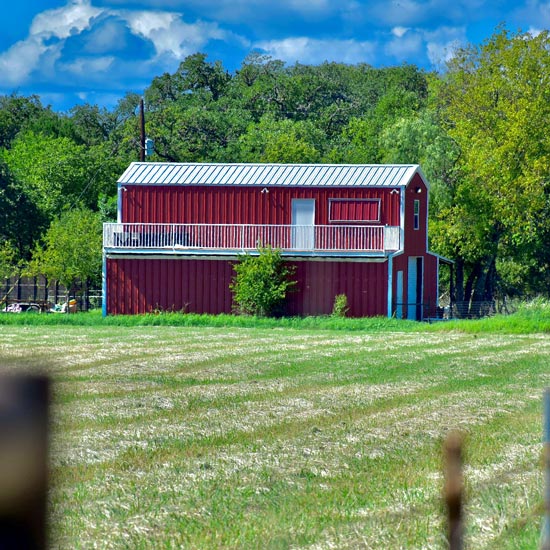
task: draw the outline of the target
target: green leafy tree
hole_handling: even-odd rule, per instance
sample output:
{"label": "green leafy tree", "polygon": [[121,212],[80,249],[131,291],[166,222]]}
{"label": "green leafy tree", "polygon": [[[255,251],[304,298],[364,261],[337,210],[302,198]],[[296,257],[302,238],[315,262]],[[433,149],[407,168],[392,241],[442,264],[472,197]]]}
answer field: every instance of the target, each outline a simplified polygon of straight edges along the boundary
{"label": "green leafy tree", "polygon": [[239,141],[239,155],[242,160],[248,162],[308,163],[319,162],[321,154],[319,150],[323,137],[310,122],[294,122],[290,120],[276,120],[270,115],[263,118],[259,124],[253,124],[249,126],[247,133],[242,136]]}
{"label": "green leafy tree", "polygon": [[14,265],[30,259],[30,254],[33,244],[47,225],[48,221],[36,208],[24,193],[14,184],[13,179],[5,165],[0,165],[0,245],[16,252],[17,257]]}
{"label": "green leafy tree", "polygon": [[266,114],[271,114],[276,117],[286,110],[279,93],[280,83],[285,77],[286,70],[283,62],[258,53],[253,53],[246,58],[234,78],[229,92],[235,102],[242,105],[243,109],[250,113],[253,120],[257,122]]}
{"label": "green leafy tree", "polygon": [[61,212],[64,207],[68,206],[71,200],[75,200],[85,184],[89,171],[85,161],[86,153],[84,146],[78,146],[68,138],[55,138],[41,134],[28,132],[16,138],[10,150],[5,152],[4,159],[18,186],[43,215],[50,219]]}
{"label": "green leafy tree", "polygon": [[3,151],[3,159],[13,179],[13,183],[47,220],[52,220],[65,208],[70,207],[79,202],[92,209],[96,209],[99,194],[110,189],[114,192],[114,182],[121,169],[120,164],[110,160],[108,146],[103,144],[92,147],[77,144],[67,137],[55,137],[27,132],[18,137],[13,143],[11,149]]}
{"label": "green leafy tree", "polygon": [[0,148],[9,148],[12,142],[16,137],[26,126],[31,121],[35,120],[44,109],[37,95],[25,97],[15,93],[7,96],[0,96]]}
{"label": "green leafy tree", "polygon": [[550,141],[545,122],[550,118],[548,94],[550,87],[550,40],[547,31],[536,36],[520,33],[514,35],[500,29],[481,46],[472,46],[459,51],[451,62],[439,95],[446,129],[460,151],[458,177],[449,208],[441,211],[441,223],[437,226],[442,253],[447,252],[457,260],[457,298],[466,302],[492,299],[506,270],[498,271],[503,262],[529,262],[526,255],[544,262],[549,261],[540,235],[548,234]]}
{"label": "green leafy tree", "polygon": [[54,220],[44,236],[42,244],[36,246],[28,270],[30,275],[43,275],[49,280],[57,280],[70,292],[77,281],[97,283],[101,280],[102,250],[102,226],[100,215],[87,209],[82,208],[64,212],[58,218]]}
{"label": "green leafy tree", "polygon": [[148,116],[147,133],[155,142],[155,151],[160,159],[172,162],[182,162],[229,161],[228,152],[234,149],[234,143],[245,130],[249,117],[246,113],[233,109],[226,100],[201,104],[196,98],[184,98],[176,103],[166,105],[163,109],[159,109]]}
{"label": "green leafy tree", "polygon": [[381,163],[384,153],[382,139],[384,129],[394,124],[398,121],[412,117],[419,111],[421,105],[417,96],[414,92],[397,88],[391,90],[381,97],[376,105],[365,115],[358,117],[353,117],[343,129],[339,145],[331,154],[331,160],[335,162],[358,163]]}
{"label": "green leafy tree", "polygon": [[238,263],[234,264],[235,276],[230,286],[237,311],[241,313],[262,316],[271,316],[280,313],[283,304],[288,292],[292,290],[297,283],[292,279],[295,270],[290,266],[286,265],[279,250],[268,247],[259,247],[257,255],[244,255]]}
{"label": "green leafy tree", "polygon": [[[245,131],[251,117],[247,111],[241,108],[242,101],[237,101],[230,94],[232,79],[220,63],[207,63],[205,54],[195,54],[185,59],[174,74],[166,74],[154,79],[151,85],[145,92],[146,126],[147,136],[155,141],[155,154],[159,159],[172,162],[230,161],[235,149],[233,145],[241,134]],[[130,142],[139,134],[138,119],[129,121],[126,141]]]}
{"label": "green leafy tree", "polygon": [[439,219],[439,213],[443,210],[447,210],[451,203],[457,178],[457,172],[456,167],[460,152],[454,141],[445,130],[437,119],[437,113],[431,109],[425,109],[411,117],[403,117],[398,119],[392,124],[383,129],[379,138],[381,157],[383,163],[419,164],[427,177],[430,184],[430,211],[434,220]]}
{"label": "green leafy tree", "polygon": [[96,105],[84,104],[73,107],[70,111],[70,118],[68,118],[73,127],[73,137],[76,142],[88,145],[88,146],[97,145],[109,140],[121,122],[119,115],[116,110],[111,112],[104,108],[101,108]]}
{"label": "green leafy tree", "polygon": [[220,61],[212,63],[206,61],[206,55],[202,53],[196,53],[187,57],[180,65],[177,73],[181,78],[184,89],[197,92],[204,92],[210,95],[213,101],[217,101],[225,92],[232,76],[224,69]]}
{"label": "green leafy tree", "polygon": [[21,266],[19,262],[19,256],[16,249],[11,242],[7,240],[0,241],[0,281],[10,278],[19,273]]}
{"label": "green leafy tree", "polygon": [[[129,163],[139,159],[140,151],[140,125],[139,108],[142,97],[135,93],[127,93],[117,104],[114,110],[105,115],[101,112],[96,114],[87,110],[84,113],[72,110],[72,118],[77,125],[77,132],[81,134],[86,132],[89,125],[95,135],[93,142],[96,146],[103,147],[102,151],[108,151],[108,157],[126,168]],[[109,132],[107,141],[101,143],[100,135],[105,132]],[[146,109],[151,107],[146,105]],[[97,114],[98,120],[95,120]]]}

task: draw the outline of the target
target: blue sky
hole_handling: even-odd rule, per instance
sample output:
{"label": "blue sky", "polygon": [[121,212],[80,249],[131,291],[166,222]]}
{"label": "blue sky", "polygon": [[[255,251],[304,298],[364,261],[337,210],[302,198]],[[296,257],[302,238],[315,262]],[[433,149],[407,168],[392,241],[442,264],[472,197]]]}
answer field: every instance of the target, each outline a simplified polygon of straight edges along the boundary
{"label": "blue sky", "polygon": [[329,60],[353,64],[364,62],[377,67],[411,63],[426,69],[440,69],[456,47],[469,43],[480,44],[491,35],[500,23],[513,33],[519,30],[535,33],[550,27],[550,1],[528,0],[268,0],[15,0],[0,20],[0,94],[19,93],[23,95],[38,94],[45,104],[62,111],[84,102],[112,108],[128,91],[142,93],[155,76],[174,71],[186,56],[198,52],[208,54],[208,61],[220,60],[229,71],[235,71],[250,52],[258,51],[289,63],[317,64]]}

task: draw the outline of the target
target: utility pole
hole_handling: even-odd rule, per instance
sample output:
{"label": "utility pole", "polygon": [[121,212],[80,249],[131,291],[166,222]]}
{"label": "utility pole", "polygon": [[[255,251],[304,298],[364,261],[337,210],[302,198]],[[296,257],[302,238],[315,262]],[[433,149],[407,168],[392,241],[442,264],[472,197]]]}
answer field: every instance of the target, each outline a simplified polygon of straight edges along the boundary
{"label": "utility pole", "polygon": [[144,103],[143,99],[140,99],[140,153],[139,157],[141,162],[145,162],[145,126],[144,107]]}

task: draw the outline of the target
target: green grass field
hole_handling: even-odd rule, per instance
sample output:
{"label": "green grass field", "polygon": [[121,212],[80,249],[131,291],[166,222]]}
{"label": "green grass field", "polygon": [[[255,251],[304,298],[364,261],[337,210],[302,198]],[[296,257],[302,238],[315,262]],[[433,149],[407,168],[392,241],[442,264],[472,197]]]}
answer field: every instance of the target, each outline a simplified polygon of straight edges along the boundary
{"label": "green grass field", "polygon": [[248,327],[227,320],[168,323],[142,320],[73,316],[68,321],[4,315],[0,319],[0,358],[6,370],[46,370],[54,380],[50,502],[52,548],[208,549],[217,548],[274,549],[445,548],[442,495],[442,441],[450,429],[462,429],[466,441],[467,547],[479,549],[525,549],[539,546],[543,506],[542,435],[542,393],[550,383],[550,338],[548,319],[536,316],[465,323],[419,324],[380,320],[250,322]]}

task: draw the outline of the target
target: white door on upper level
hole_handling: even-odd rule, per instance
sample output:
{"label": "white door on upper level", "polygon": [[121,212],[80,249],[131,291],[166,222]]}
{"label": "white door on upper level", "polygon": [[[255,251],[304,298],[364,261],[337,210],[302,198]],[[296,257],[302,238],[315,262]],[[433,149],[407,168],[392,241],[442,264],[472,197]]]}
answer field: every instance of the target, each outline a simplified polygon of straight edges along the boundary
{"label": "white door on upper level", "polygon": [[315,211],[315,199],[292,199],[292,216],[291,220],[292,226],[292,248],[303,250],[312,250],[314,247],[314,233]]}

